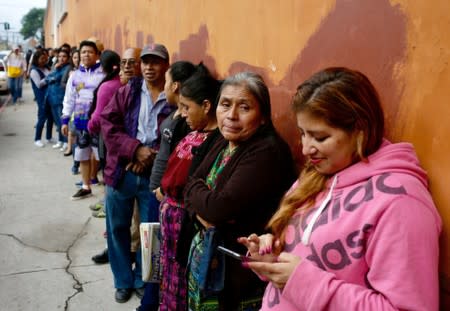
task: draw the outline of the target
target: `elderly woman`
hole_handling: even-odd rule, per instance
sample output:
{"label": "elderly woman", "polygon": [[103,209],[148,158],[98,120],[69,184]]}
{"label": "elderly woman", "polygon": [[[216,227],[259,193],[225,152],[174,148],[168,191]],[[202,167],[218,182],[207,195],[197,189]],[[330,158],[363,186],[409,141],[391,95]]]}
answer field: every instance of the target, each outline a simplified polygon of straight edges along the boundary
{"label": "elderly woman", "polygon": [[[185,200],[187,209],[194,214],[203,226],[193,239],[191,247],[190,266],[188,273],[188,302],[190,310],[258,310],[260,306],[260,300],[264,284],[248,270],[243,268],[240,262],[230,257],[225,258],[225,274],[222,289],[213,293],[202,291],[194,268],[201,259],[206,247],[204,238],[206,229],[214,227],[222,239],[222,244],[228,248],[242,252],[246,249],[237,243],[237,237],[256,232],[262,232],[265,225],[275,211],[282,196],[295,178],[295,170],[289,147],[277,133],[272,123],[269,92],[262,78],[255,73],[245,72],[228,78],[223,82],[216,112],[218,127],[222,135],[213,146],[191,178],[185,189]],[[215,268],[213,263],[208,269]]]}

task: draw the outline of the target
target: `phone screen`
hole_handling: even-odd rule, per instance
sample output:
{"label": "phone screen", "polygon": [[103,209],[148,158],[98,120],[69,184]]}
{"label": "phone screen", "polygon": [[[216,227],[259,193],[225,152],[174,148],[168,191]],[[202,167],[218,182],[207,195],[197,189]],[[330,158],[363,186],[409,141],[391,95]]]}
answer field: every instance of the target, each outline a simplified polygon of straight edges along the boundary
{"label": "phone screen", "polygon": [[252,261],[252,259],[251,258],[244,255],[242,255],[238,253],[226,248],[221,246],[218,246],[217,249],[223,253],[234,258],[235,259],[239,260]]}

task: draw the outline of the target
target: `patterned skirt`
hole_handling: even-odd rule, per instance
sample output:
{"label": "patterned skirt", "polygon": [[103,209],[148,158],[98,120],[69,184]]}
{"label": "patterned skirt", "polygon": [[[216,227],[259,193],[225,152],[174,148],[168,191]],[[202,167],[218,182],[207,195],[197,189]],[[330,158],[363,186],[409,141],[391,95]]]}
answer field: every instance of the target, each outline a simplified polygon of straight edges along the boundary
{"label": "patterned skirt", "polygon": [[183,210],[180,206],[174,205],[165,200],[161,204],[161,231],[162,235],[161,256],[162,275],[160,297],[161,301],[159,310],[164,311],[168,310],[175,311],[183,311],[187,310],[187,289],[186,268],[179,265],[175,258],[177,241],[179,236],[183,214]]}

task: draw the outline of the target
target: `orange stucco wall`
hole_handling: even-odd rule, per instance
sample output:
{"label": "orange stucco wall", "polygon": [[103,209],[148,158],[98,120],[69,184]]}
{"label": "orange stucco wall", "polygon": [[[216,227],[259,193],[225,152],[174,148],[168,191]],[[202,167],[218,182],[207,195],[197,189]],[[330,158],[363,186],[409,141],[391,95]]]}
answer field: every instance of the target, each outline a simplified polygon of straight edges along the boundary
{"label": "orange stucco wall", "polygon": [[[394,141],[406,140],[413,143],[423,165],[429,173],[432,194],[444,222],[444,231],[441,238],[441,266],[443,307],[450,307],[450,208],[450,196],[447,188],[450,184],[450,144],[444,142],[450,135],[450,106],[447,102],[450,97],[450,37],[448,33],[450,22],[450,2],[446,0],[354,0],[289,0],[277,1],[245,0],[212,1],[204,0],[157,0],[109,1],[67,0],[67,17],[57,29],[58,44],[68,42],[73,45],[86,38],[94,35],[101,39],[106,47],[121,52],[124,48],[154,42],[166,44],[173,60],[185,59],[197,62],[203,60],[220,78],[247,68],[261,73],[270,87],[273,105],[275,124],[297,153],[299,151],[296,127],[289,109],[289,101],[297,85],[312,73],[326,66],[346,66],[361,70],[369,76],[380,92],[387,117],[388,137]],[[53,42],[51,27],[46,23],[46,42]]]}

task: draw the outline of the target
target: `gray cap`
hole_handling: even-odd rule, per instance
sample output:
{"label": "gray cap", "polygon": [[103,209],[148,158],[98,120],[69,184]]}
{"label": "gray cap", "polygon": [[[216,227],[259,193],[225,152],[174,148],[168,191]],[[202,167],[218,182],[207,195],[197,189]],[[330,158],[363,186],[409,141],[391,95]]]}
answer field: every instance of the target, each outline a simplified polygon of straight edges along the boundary
{"label": "gray cap", "polygon": [[140,57],[141,58],[148,55],[152,55],[157,56],[164,59],[164,60],[169,61],[169,55],[167,50],[165,46],[164,45],[153,43],[155,44],[151,44],[144,47],[141,52]]}

